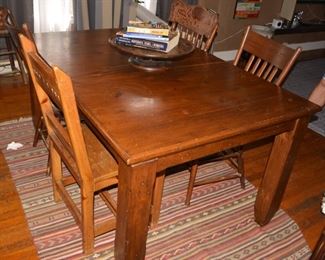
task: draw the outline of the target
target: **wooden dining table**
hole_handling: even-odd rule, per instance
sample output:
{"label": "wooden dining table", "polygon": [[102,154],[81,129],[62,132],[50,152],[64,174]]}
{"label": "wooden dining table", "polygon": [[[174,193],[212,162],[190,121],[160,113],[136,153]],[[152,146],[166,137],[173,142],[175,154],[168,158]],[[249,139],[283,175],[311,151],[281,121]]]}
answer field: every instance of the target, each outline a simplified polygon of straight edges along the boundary
{"label": "wooden dining table", "polygon": [[115,252],[116,259],[145,259],[146,243],[156,177],[167,168],[178,165],[210,155],[225,149],[242,145],[273,136],[273,144],[258,191],[255,203],[255,220],[260,225],[266,225],[278,210],[288,181],[298,147],[311,115],[320,110],[319,107],[306,100],[239,69],[231,64],[199,50],[179,59],[172,60],[167,70],[156,72],[148,72],[132,66],[128,61],[129,55],[119,51],[108,43],[109,39],[114,36],[115,30],[97,30],[91,31],[48,33],[36,35],[36,42],[42,56],[52,65],[57,65],[72,77],[79,109],[85,120],[116,158],[119,166],[119,174]]}

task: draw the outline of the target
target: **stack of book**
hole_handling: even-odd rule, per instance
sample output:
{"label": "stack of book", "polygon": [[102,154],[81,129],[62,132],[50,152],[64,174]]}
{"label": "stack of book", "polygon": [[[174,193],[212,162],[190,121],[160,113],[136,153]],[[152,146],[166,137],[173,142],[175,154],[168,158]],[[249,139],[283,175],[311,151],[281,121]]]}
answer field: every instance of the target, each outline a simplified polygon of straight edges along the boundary
{"label": "stack of book", "polygon": [[144,48],[150,50],[158,51],[163,52],[168,52],[172,50],[178,44],[180,36],[178,31],[171,31],[168,25],[160,23],[154,23],[134,22],[130,21],[128,25],[126,31],[121,31],[116,34],[116,44],[133,47]]}

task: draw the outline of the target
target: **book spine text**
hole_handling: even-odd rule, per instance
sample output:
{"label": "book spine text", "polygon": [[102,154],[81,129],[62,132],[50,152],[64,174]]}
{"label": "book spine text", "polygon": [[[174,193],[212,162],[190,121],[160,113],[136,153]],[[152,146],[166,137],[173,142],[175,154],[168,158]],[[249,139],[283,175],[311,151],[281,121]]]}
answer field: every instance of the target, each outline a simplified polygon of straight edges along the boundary
{"label": "book spine text", "polygon": [[139,47],[153,50],[166,51],[168,46],[168,43],[166,42],[158,42],[147,40],[141,39],[137,39],[122,37],[117,37],[116,39],[116,43],[119,44],[128,46]]}

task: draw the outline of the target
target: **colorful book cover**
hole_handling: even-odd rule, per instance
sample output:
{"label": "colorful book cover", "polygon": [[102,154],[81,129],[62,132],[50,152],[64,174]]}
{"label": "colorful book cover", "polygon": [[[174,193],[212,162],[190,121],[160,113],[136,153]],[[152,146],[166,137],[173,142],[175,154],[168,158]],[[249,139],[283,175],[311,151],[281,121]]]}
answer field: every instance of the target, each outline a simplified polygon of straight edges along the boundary
{"label": "colorful book cover", "polygon": [[169,41],[165,42],[161,41],[156,41],[145,39],[138,39],[134,38],[124,37],[123,34],[117,34],[115,40],[116,44],[127,46],[143,48],[153,50],[165,52],[168,52],[174,48],[178,44],[180,35],[178,34],[180,33],[176,33],[174,37]]}
{"label": "colorful book cover", "polygon": [[146,23],[142,22],[138,22],[130,21],[127,27],[127,32],[137,33],[148,34],[159,35],[164,36],[168,36],[170,31],[168,24],[150,22]]}
{"label": "colorful book cover", "polygon": [[165,42],[169,41],[170,37],[168,36],[155,35],[151,34],[135,33],[130,32],[127,32],[123,33],[123,36],[126,37],[140,39],[146,39],[150,40],[161,41]]}

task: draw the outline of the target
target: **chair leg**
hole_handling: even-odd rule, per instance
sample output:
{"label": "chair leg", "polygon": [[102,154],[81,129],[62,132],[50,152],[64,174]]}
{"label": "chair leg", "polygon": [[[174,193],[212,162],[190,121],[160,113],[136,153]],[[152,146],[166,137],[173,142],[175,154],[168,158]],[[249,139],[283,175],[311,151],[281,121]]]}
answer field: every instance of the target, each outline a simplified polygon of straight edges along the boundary
{"label": "chair leg", "polygon": [[53,192],[53,194],[55,202],[58,202],[62,200],[62,198],[58,190],[57,184],[61,183],[62,179],[62,165],[60,156],[54,147],[51,141],[50,140],[49,147],[50,159],[52,172]]}
{"label": "chair leg", "polygon": [[[9,59],[12,71],[15,71],[16,69],[14,60],[14,56],[13,54],[9,54]],[[11,42],[11,39],[8,37],[5,38],[6,46],[8,51],[12,51],[13,50]]]}
{"label": "chair leg", "polygon": [[37,119],[36,128],[35,126],[35,131],[33,143],[33,147],[36,147],[39,139],[40,139],[40,135],[41,135],[40,131],[42,131],[43,125],[43,121],[41,117],[41,116]]}
{"label": "chair leg", "polygon": [[318,244],[316,244],[311,257],[310,260],[317,260],[324,259],[325,255],[325,227],[324,227],[322,232],[317,243]]}
{"label": "chair leg", "polygon": [[[94,239],[95,235],[94,226],[94,193],[88,190],[82,190],[81,192],[81,196],[82,202],[81,200],[82,222],[82,230],[83,244],[83,248],[84,254],[88,255],[93,253],[94,251]],[[86,189],[83,186],[82,189]]]}
{"label": "chair leg", "polygon": [[47,176],[51,176],[51,157],[50,152],[49,150],[48,159],[47,166],[47,170],[46,174]]}
{"label": "chair leg", "polygon": [[18,53],[16,53],[16,57],[20,71],[21,75],[24,85],[27,85],[28,83],[28,78],[26,73],[25,70],[22,60]]}
{"label": "chair leg", "polygon": [[196,177],[198,168],[198,164],[197,163],[193,165],[192,164],[190,171],[190,176],[189,183],[188,187],[187,192],[185,203],[186,206],[189,206],[190,204],[191,199],[193,190]]}
{"label": "chair leg", "polygon": [[[240,175],[240,180],[241,186],[244,190],[245,188],[245,178],[244,167],[244,163],[242,155],[242,148],[236,156],[232,155],[228,155],[232,157],[228,158],[231,162],[232,165],[236,165],[237,170]],[[196,163],[191,166],[190,173],[190,175],[188,187],[186,196],[185,205],[189,207],[190,203],[194,186],[198,168],[198,163]],[[225,157],[221,158],[216,158],[215,160],[225,159]]]}
{"label": "chair leg", "polygon": [[240,177],[241,188],[244,189],[245,189],[245,178],[244,165],[244,161],[242,155],[242,150],[241,150],[237,158],[238,168],[238,172],[239,172],[241,176]]}

